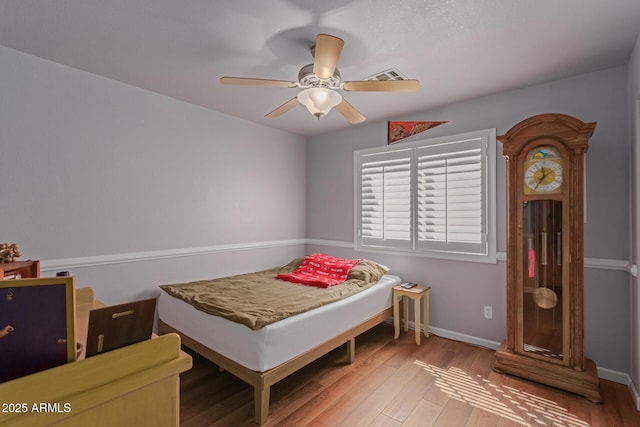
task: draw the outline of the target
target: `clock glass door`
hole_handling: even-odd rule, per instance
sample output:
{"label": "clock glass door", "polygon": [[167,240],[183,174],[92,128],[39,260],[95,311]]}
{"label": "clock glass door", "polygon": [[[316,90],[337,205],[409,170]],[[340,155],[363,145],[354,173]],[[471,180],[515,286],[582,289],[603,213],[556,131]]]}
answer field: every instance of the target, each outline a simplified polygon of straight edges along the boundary
{"label": "clock glass door", "polygon": [[563,274],[562,243],[562,202],[557,200],[528,200],[523,203],[523,272],[521,292],[521,336],[518,342],[519,351],[529,355],[535,355],[546,358],[564,360],[564,344],[566,333],[563,320],[562,285]]}

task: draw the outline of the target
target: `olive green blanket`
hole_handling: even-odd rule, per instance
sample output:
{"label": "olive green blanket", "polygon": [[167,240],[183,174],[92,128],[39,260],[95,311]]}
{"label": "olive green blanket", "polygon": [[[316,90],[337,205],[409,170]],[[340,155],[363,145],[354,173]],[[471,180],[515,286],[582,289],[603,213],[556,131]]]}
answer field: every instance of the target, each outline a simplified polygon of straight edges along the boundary
{"label": "olive green blanket", "polygon": [[161,285],[160,288],[172,296],[183,300],[201,311],[243,324],[254,330],[283,319],[348,297],[372,286],[384,275],[386,269],[373,261],[363,260],[351,269],[347,281],[328,288],[322,288],[279,280],[274,277],[278,274],[292,272],[301,264],[302,258],[293,261],[285,266],[258,272],[180,284]]}

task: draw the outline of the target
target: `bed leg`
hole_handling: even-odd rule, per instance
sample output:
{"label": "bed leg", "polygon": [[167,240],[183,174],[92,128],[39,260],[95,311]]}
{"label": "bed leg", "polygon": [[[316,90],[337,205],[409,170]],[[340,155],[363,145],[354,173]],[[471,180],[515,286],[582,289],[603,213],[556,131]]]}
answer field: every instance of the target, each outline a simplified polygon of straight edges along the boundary
{"label": "bed leg", "polygon": [[355,361],[355,338],[351,338],[347,343],[347,355],[348,363],[351,364]]}
{"label": "bed leg", "polygon": [[263,425],[267,421],[269,413],[270,386],[263,387],[262,389],[255,385],[254,390],[255,421],[259,425]]}

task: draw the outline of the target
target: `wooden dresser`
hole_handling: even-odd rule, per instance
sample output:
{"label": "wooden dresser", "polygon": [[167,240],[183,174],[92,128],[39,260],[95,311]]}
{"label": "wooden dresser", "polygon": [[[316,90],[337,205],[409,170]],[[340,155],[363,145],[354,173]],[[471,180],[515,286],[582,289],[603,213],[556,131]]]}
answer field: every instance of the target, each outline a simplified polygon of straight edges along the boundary
{"label": "wooden dresser", "polygon": [[8,263],[0,263],[0,280],[20,278],[36,278],[40,277],[40,262],[37,260],[30,260],[26,261],[19,261]]}
{"label": "wooden dresser", "polygon": [[[179,335],[168,334],[86,359],[81,354],[78,361],[0,384],[0,425],[23,426],[45,426],[56,424],[67,426],[108,425],[136,425],[179,426],[179,374],[190,369],[192,365],[192,357],[181,351]],[[77,340],[82,343],[86,341],[88,313],[90,309],[101,304],[94,301],[93,289],[81,288],[76,291]]]}

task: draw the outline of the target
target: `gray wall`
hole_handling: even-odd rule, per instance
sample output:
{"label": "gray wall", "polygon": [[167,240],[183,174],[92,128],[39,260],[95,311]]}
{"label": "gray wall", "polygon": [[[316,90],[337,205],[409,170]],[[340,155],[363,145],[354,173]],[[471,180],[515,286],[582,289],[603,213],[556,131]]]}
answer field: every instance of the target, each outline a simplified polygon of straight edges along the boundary
{"label": "gray wall", "polygon": [[[104,302],[120,302],[157,291],[157,284],[184,279],[210,277],[284,263],[304,252],[305,222],[305,149],[304,138],[242,120],[5,48],[0,46],[0,241],[19,243],[25,259],[42,259],[45,275],[55,273],[54,268],[71,269],[80,286],[92,285]],[[198,254],[190,257],[178,256],[185,250]],[[133,258],[147,258],[151,260],[132,263]]]}
{"label": "gray wall", "polygon": [[[598,122],[586,159],[587,219],[585,226],[585,257],[594,259],[591,264],[604,264],[607,269],[589,267],[585,270],[586,352],[600,367],[626,374],[629,370],[629,331],[628,274],[622,266],[629,260],[629,149],[627,109],[627,67],[618,67],[580,76],[461,102],[408,117],[388,117],[392,119],[419,120],[447,120],[451,122],[424,133],[426,138],[496,127],[499,136],[525,118],[542,113],[562,113],[574,116],[586,122]],[[431,324],[438,330],[478,342],[499,343],[505,337],[505,263],[487,264],[433,260],[428,258],[353,251],[353,150],[386,145],[386,122],[377,122],[307,139],[307,236],[313,244],[308,247],[308,251],[323,250],[337,252],[344,256],[365,256],[387,264],[405,280],[423,282],[432,286],[431,307]],[[498,142],[497,177],[497,250],[504,253],[506,232],[505,211],[505,164]],[[493,320],[482,318],[485,304],[493,307]]]}

